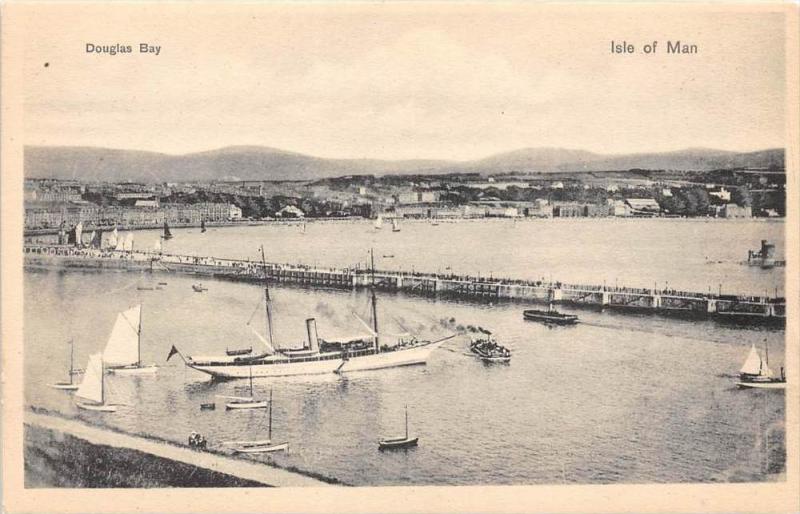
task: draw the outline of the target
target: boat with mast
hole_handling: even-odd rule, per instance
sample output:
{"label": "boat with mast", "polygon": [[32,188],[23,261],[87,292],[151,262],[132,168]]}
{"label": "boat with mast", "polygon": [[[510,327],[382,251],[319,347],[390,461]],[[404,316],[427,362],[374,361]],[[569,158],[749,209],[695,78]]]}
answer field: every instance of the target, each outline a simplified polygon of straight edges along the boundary
{"label": "boat with mast", "polygon": [[395,232],[400,232],[401,230],[398,223],[396,218],[395,217],[392,221],[392,231]]}
{"label": "boat with mast", "polygon": [[405,409],[405,436],[385,438],[379,440],[379,450],[399,449],[417,446],[418,442],[418,437],[410,438],[408,430],[408,409],[406,404]]}
{"label": "boat with mast", "polygon": [[380,230],[382,227],[383,221],[382,216],[378,215],[374,223],[374,229],[376,230]]}
{"label": "boat with mast", "polygon": [[736,385],[742,388],[779,389],[785,389],[786,385],[786,380],[784,370],[782,367],[780,377],[775,377],[768,364],[768,349],[765,344],[765,359],[762,359],[754,343],[740,371],[740,378]]}
{"label": "boat with mast", "polygon": [[250,409],[267,408],[269,402],[262,400],[257,400],[254,395],[252,369],[251,367],[249,378],[249,387],[250,397],[241,397],[218,395],[221,397],[231,399],[232,401],[226,403],[226,409]]}
{"label": "boat with mast", "polygon": [[56,389],[65,390],[77,390],[79,387],[79,385],[74,383],[73,377],[76,373],[76,370],[74,368],[74,340],[69,340],[70,351],[69,378],[69,382],[58,382],[49,386]]}
{"label": "boat with mast", "polygon": [[167,221],[165,219],[163,226],[163,233],[161,237],[162,239],[167,240],[172,239],[174,235],[172,235]]}
{"label": "boat with mast", "polygon": [[273,399],[272,388],[270,390],[268,413],[268,438],[265,440],[243,441],[231,441],[222,443],[226,445],[233,445],[232,450],[236,453],[244,453],[248,454],[261,453],[271,453],[279,451],[288,451],[289,443],[285,442],[274,444],[272,442],[272,433]]}
{"label": "boat with mast", "polygon": [[200,229],[201,227],[201,233],[205,233],[207,231],[206,226],[204,218],[202,221],[201,219],[201,224]]}
{"label": "boat with mast", "polygon": [[109,372],[117,374],[147,374],[156,373],[158,369],[156,365],[143,365],[141,359],[142,309],[142,305],[140,304],[118,314],[117,318],[103,353],[104,364]]}
{"label": "boat with mast", "polygon": [[370,293],[372,317],[372,327],[367,326],[371,336],[339,341],[327,341],[317,336],[316,319],[310,318],[306,320],[307,339],[302,348],[282,349],[275,343],[273,335],[272,304],[269,292],[268,275],[262,246],[261,250],[267,335],[268,339],[264,339],[258,332],[254,332],[264,345],[265,351],[254,355],[186,356],[184,360],[187,366],[217,378],[247,378],[251,372],[253,377],[269,377],[323,374],[370,370],[426,363],[431,353],[445,341],[456,336],[452,335],[433,341],[421,341],[414,337],[405,340],[405,334],[393,344],[381,344],[381,335],[378,328],[377,303],[375,292],[374,253],[370,251],[372,267]]}
{"label": "boat with mast", "polygon": [[76,404],[79,408],[86,410],[104,412],[115,412],[117,409],[117,405],[107,403],[107,394],[105,380],[105,368],[103,362],[103,355],[99,353],[90,356],[88,361],[83,379],[80,386],[75,394],[77,397],[87,400],[92,403],[77,401]]}

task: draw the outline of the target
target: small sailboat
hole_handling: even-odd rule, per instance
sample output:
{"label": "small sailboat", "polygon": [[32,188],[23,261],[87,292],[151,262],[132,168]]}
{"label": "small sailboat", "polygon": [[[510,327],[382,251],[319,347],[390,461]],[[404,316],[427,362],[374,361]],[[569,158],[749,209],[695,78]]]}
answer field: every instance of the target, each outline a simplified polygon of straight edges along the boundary
{"label": "small sailboat", "polygon": [[381,216],[379,215],[378,215],[374,223],[374,226],[375,230],[379,230],[382,228],[383,220]]}
{"label": "small sailboat", "polygon": [[396,218],[395,217],[392,221],[392,231],[394,232],[398,232],[401,230],[399,226]]}
{"label": "small sailboat", "polygon": [[257,400],[254,396],[253,385],[252,368],[251,366],[249,377],[249,383],[250,397],[220,396],[233,400],[226,403],[226,409],[246,409],[267,408],[270,402],[263,400]]}
{"label": "small sailboat", "polygon": [[79,408],[87,410],[103,412],[114,412],[118,409],[116,405],[106,403],[107,399],[105,380],[105,371],[102,354],[98,353],[90,356],[83,379],[80,386],[76,392],[76,396],[92,403],[88,403],[79,401],[75,402]]}
{"label": "small sailboat", "polygon": [[164,221],[163,228],[163,233],[161,237],[162,239],[167,240],[171,239],[173,236],[171,233],[169,226],[167,222],[168,221]]}
{"label": "small sailboat", "polygon": [[141,365],[141,337],[142,327],[141,318],[142,306],[141,304],[119,313],[104,351],[103,356],[104,364],[110,372],[118,374],[144,374],[157,372],[158,368],[154,365]]}
{"label": "small sailboat", "polygon": [[418,438],[410,438],[408,432],[408,410],[406,404],[405,409],[405,435],[401,437],[382,438],[379,442],[379,450],[397,449],[417,446]]}
{"label": "small sailboat", "polygon": [[201,224],[200,229],[201,227],[201,233],[205,233],[207,229],[206,230],[205,220],[201,220]]}
{"label": "small sailboat", "polygon": [[69,340],[70,350],[69,378],[69,382],[60,382],[49,385],[55,389],[66,390],[77,390],[79,387],[79,385],[74,383],[73,377],[76,372],[73,365],[74,359],[74,344],[73,340]]}
{"label": "small sailboat", "polygon": [[266,440],[246,441],[231,441],[222,444],[231,445],[235,445],[233,449],[234,453],[270,453],[280,451],[288,451],[289,446],[288,442],[272,444],[272,406],[273,402],[272,395],[272,390],[270,390],[270,394],[268,414],[268,437]]}
{"label": "small sailboat", "polygon": [[781,368],[781,377],[774,377],[773,373],[768,364],[768,350],[765,346],[765,355],[766,359],[762,359],[754,344],[752,347],[740,371],[740,379],[737,385],[741,388],[780,389],[785,389],[786,385],[786,380],[783,368]]}

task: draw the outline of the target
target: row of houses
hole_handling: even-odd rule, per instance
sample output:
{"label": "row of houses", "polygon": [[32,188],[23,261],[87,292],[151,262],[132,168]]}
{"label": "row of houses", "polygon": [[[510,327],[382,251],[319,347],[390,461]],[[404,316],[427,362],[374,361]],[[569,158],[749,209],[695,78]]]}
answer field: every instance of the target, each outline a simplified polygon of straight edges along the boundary
{"label": "row of houses", "polygon": [[24,220],[26,229],[55,228],[62,225],[73,226],[80,222],[85,226],[159,226],[165,223],[187,223],[198,224],[202,221],[211,222],[237,220],[242,218],[242,210],[235,205],[227,203],[166,204],[156,207],[132,207],[110,206],[102,207],[86,201],[70,201],[72,202],[26,203]]}

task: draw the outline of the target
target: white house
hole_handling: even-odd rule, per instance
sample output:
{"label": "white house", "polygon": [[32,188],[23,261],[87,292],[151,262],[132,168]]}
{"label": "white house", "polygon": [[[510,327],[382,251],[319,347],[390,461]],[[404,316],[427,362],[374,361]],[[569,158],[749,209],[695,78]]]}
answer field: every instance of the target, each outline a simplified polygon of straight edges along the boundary
{"label": "white house", "polygon": [[291,217],[300,218],[304,217],[304,212],[296,206],[291,205],[287,205],[275,214],[281,217]]}
{"label": "white house", "polygon": [[228,218],[231,220],[238,220],[242,219],[242,209],[237,206],[233,204],[229,204],[229,211]]}

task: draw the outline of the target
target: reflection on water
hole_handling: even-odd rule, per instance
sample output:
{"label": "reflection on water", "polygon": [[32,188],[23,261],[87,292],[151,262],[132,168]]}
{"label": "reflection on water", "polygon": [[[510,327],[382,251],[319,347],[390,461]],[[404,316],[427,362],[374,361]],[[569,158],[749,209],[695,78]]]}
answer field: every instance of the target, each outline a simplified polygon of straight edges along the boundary
{"label": "reflection on water", "polygon": [[[771,367],[783,366],[783,330],[745,329],[715,323],[581,310],[579,326],[554,328],[522,320],[522,305],[502,303],[496,305],[380,294],[379,303],[383,325],[396,332],[409,323],[426,338],[447,334],[445,319],[489,328],[514,355],[509,366],[487,365],[467,355],[465,338],[450,340],[423,366],[339,375],[254,380],[255,396],[274,395],[273,439],[291,442],[290,454],[248,457],[313,471],[354,484],[510,484],[723,481],[764,480],[766,467],[779,472],[783,463],[784,397],[780,392],[738,390],[732,385],[750,344],[769,345]],[[172,344],[188,355],[260,344],[247,325],[264,294],[258,286],[204,279],[208,293],[192,292],[193,277],[111,272],[28,271],[25,275],[25,401],[96,423],[184,443],[190,430],[202,432],[213,446],[227,440],[265,437],[268,421],[264,410],[226,411],[221,396],[247,392],[247,381],[211,382],[206,376],[183,366],[178,356],[163,362]],[[318,260],[335,265],[350,264],[360,257],[361,247],[382,241],[381,253],[396,255],[398,265],[434,269],[445,261],[465,270],[470,266],[486,268],[493,262],[508,275],[534,274],[525,265],[553,252],[563,258],[568,244],[561,239],[568,228],[586,240],[565,264],[547,256],[563,280],[583,280],[624,269],[625,276],[646,280],[669,275],[670,286],[699,290],[715,273],[696,259],[709,252],[727,259],[739,254],[728,231],[781,241],[783,224],[659,222],[621,222],[618,228],[631,240],[622,252],[618,235],[595,237],[605,222],[562,225],[557,238],[548,223],[519,223],[516,229],[494,222],[432,227],[405,223],[402,237],[417,232],[425,241],[392,242],[392,233],[377,235],[361,225],[308,225],[305,235],[288,227],[253,227],[192,234],[176,231],[174,245],[184,252],[255,256],[259,242],[270,243],[271,260]],[[83,368],[89,354],[102,349],[118,312],[138,302],[143,302],[143,360],[163,366],[155,376],[107,377],[113,401],[130,405],[111,415],[76,410],[70,395],[46,386],[62,378],[68,365],[68,340],[74,337],[76,365]],[[316,316],[320,335],[361,331],[352,313],[366,314],[367,296],[362,292],[275,287],[275,338],[285,346],[300,346],[305,337],[304,318]],[[782,270],[768,272],[732,265],[722,272],[729,287],[758,293],[758,288],[782,286]],[[648,262],[636,253],[642,235],[656,228],[681,240],[666,266],[662,257]],[[417,449],[378,453],[377,439],[403,432],[403,406],[408,404],[410,433],[421,438]],[[532,232],[515,240],[526,252],[506,251],[499,239],[484,249],[485,242],[511,231]],[[137,284],[167,280],[164,290],[136,290]],[[612,253],[623,255],[624,268],[597,258]],[[432,232],[443,228],[459,235],[459,245]],[[673,244],[659,236],[646,239],[664,251]],[[200,403],[216,402],[217,410],[200,411]],[[728,234],[727,244],[714,243],[718,231]],[[264,332],[259,310],[251,324]],[[463,231],[484,244],[464,241]]]}

